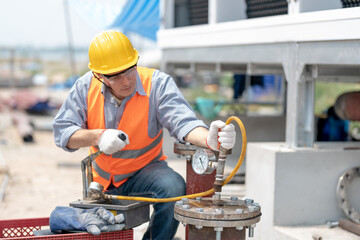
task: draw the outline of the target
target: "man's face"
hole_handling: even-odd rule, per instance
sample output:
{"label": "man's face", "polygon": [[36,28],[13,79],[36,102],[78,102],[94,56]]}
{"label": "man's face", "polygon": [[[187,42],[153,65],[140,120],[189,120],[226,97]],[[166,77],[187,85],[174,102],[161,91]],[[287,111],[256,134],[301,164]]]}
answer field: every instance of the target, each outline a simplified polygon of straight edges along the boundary
{"label": "man's face", "polygon": [[134,92],[136,85],[136,76],[137,76],[136,72],[137,68],[136,66],[133,66],[123,71],[117,72],[110,75],[106,75],[102,74],[102,77],[107,84],[113,89],[114,93],[118,99],[122,99],[130,95]]}

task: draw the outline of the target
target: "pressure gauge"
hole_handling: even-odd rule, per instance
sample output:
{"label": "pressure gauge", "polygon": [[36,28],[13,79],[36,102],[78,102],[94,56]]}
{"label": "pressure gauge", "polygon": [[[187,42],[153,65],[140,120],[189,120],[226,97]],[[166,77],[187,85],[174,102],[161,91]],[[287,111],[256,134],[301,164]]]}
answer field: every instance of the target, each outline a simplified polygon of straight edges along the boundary
{"label": "pressure gauge", "polygon": [[214,170],[214,166],[216,159],[214,154],[212,151],[199,148],[200,149],[197,149],[192,159],[192,167],[195,173],[199,174],[200,175],[213,173],[211,172]]}

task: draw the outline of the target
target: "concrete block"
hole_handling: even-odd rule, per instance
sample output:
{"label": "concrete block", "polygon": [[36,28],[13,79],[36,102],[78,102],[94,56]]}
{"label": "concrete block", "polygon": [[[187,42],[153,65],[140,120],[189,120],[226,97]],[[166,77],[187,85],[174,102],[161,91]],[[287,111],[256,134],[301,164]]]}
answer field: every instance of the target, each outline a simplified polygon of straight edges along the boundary
{"label": "concrete block", "polygon": [[[317,148],[302,148],[294,149],[286,147],[284,143],[248,143],[246,171],[246,197],[252,198],[261,205],[263,216],[258,226],[265,232],[275,226],[302,226],[323,225],[328,220],[336,221],[346,216],[338,206],[336,198],[336,188],[339,177],[346,171],[351,168],[360,166],[360,148],[349,147],[349,144],[355,144],[355,146],[360,147],[359,143],[329,143],[317,145]],[[351,195],[350,204],[358,211],[360,211],[360,191],[355,190],[360,188],[358,179],[354,179],[350,186],[348,195]]]}

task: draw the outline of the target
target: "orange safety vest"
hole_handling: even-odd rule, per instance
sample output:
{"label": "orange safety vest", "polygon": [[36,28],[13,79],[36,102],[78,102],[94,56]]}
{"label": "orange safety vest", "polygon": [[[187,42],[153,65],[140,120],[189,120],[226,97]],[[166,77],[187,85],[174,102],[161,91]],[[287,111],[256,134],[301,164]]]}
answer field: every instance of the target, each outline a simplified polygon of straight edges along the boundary
{"label": "orange safety vest", "polygon": [[[144,89],[147,96],[140,95],[136,92],[134,96],[127,102],[122,116],[117,129],[121,130],[128,135],[130,143],[120,151],[115,153],[110,156],[102,154],[92,162],[93,174],[93,180],[101,184],[107,189],[112,181],[114,186],[118,187],[126,181],[130,177],[153,160],[165,160],[166,156],[163,154],[162,147],[163,140],[162,135],[162,129],[154,138],[148,137],[149,119],[149,98],[151,87],[151,82],[154,69],[138,67],[137,69]],[[97,80],[93,77],[87,96],[88,111],[87,109],[88,121],[88,129],[105,129],[104,98],[103,94],[101,93],[102,83]],[[90,146],[90,152],[94,152],[99,149],[94,146]]]}

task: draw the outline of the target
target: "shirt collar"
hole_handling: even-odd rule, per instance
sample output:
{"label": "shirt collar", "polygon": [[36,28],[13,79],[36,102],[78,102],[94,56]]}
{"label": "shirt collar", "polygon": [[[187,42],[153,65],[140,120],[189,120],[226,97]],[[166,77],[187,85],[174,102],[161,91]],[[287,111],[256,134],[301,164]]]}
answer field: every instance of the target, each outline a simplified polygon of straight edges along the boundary
{"label": "shirt collar", "polygon": [[145,90],[144,90],[142,82],[138,73],[137,72],[136,86],[135,91],[138,92],[139,95],[146,95]]}

